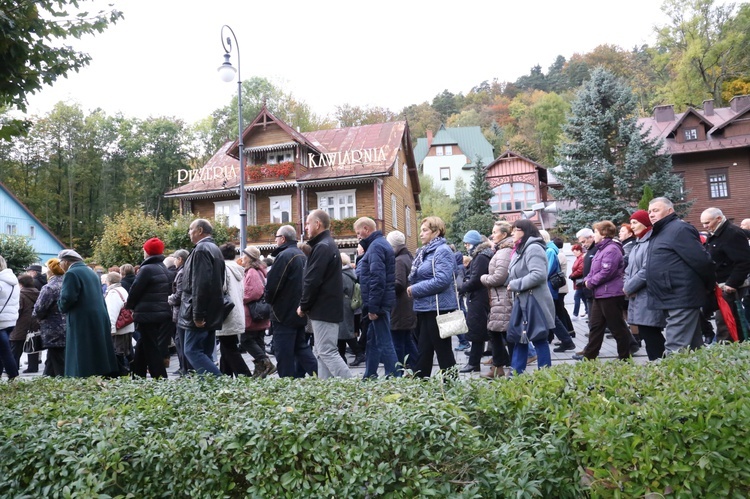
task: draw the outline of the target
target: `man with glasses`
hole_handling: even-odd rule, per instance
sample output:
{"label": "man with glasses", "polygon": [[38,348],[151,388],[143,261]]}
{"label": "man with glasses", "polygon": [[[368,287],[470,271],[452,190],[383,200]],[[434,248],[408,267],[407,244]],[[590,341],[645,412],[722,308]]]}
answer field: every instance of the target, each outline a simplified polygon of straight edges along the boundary
{"label": "man with glasses", "polygon": [[[703,211],[701,215],[701,224],[708,233],[708,237],[705,245],[716,267],[716,279],[722,290],[724,298],[731,307],[740,338],[743,339],[738,305],[748,289],[744,285],[750,271],[750,251],[744,231],[727,220],[720,209],[712,207]],[[726,323],[722,314],[715,314],[717,329],[716,341],[726,341],[730,338]]]}
{"label": "man with glasses", "polygon": [[266,300],[272,307],[271,317],[273,336],[273,347],[277,363],[277,372],[280,377],[303,377],[307,374],[314,375],[317,371],[317,362],[306,339],[305,332],[306,318],[298,316],[297,309],[302,295],[303,277],[307,259],[297,245],[297,235],[293,226],[285,225],[278,229],[274,238],[277,247],[272,253],[274,263],[267,274],[266,289]]}
{"label": "man with glasses", "polygon": [[666,340],[665,351],[670,354],[686,348],[697,349],[703,344],[700,321],[700,313],[715,285],[715,276],[714,265],[700,241],[698,231],[691,225],[679,219],[670,200],[659,196],[649,203],[649,217],[653,226],[646,271],[647,290],[648,298],[647,305],[650,309],[666,311],[667,323],[664,332]]}

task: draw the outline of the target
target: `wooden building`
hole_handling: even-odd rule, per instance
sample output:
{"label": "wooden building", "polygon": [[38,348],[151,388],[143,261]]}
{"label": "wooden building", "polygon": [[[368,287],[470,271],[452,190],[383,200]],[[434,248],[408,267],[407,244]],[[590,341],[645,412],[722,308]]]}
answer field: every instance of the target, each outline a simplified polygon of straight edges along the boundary
{"label": "wooden building", "polygon": [[493,196],[490,201],[493,213],[499,217],[511,222],[524,217],[525,211],[528,219],[547,228],[554,227],[556,216],[554,211],[534,208],[548,207],[551,200],[548,191],[550,185],[554,186],[558,185],[556,177],[543,166],[527,158],[508,150],[488,165],[486,177],[493,191]]}
{"label": "wooden building", "polygon": [[[418,239],[419,181],[407,123],[403,121],[300,133],[274,116],[264,107],[242,133],[242,145],[246,160],[245,183],[247,199],[248,243],[267,253],[275,247],[273,234],[280,225],[294,225],[302,241],[305,219],[310,211],[319,208],[327,211],[332,219],[332,233],[340,248],[356,248],[358,243],[352,225],[357,218],[367,216],[375,219],[378,229],[385,234],[398,229],[406,235],[407,245],[412,251],[416,250]],[[191,212],[197,216],[223,218],[229,226],[239,226],[239,141],[228,142],[199,170],[180,172],[179,180],[185,183],[164,195],[180,200],[181,212]]]}
{"label": "wooden building", "polygon": [[683,178],[683,198],[694,202],[685,220],[699,228],[701,212],[709,207],[716,207],[722,210],[728,219],[738,224],[742,219],[750,217],[750,208],[747,201],[750,190],[750,95],[735,96],[728,107],[715,109],[713,100],[704,100],[703,109],[688,108],[684,113],[675,114],[673,105],[657,106],[652,117],[639,120],[651,137],[658,136],[664,140],[664,151],[672,156],[673,171]]}

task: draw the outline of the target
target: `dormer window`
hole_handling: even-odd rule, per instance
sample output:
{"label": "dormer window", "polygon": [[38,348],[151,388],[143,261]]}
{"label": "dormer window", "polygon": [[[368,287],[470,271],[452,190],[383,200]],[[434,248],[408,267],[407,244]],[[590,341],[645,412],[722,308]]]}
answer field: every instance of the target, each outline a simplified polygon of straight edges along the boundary
{"label": "dormer window", "polygon": [[689,128],[683,130],[685,141],[693,141],[698,139],[698,137],[697,128]]}
{"label": "dormer window", "polygon": [[443,156],[444,154],[443,146],[436,146],[435,151],[436,156]]}
{"label": "dormer window", "polygon": [[294,152],[292,149],[267,152],[266,163],[271,165],[286,162],[292,162],[294,158]]}

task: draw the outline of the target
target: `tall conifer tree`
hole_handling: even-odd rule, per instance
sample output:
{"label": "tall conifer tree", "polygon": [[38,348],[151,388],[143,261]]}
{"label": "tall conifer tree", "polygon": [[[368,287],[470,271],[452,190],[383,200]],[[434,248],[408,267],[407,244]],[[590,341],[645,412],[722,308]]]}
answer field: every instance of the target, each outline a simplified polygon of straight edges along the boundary
{"label": "tall conifer tree", "polygon": [[[681,178],[671,172],[671,157],[661,154],[662,139],[652,138],[637,123],[637,103],[632,91],[623,81],[604,69],[598,68],[592,72],[590,80],[583,85],[572,105],[571,113],[563,129],[564,138],[558,150],[559,164],[563,167],[555,173],[563,187],[552,191],[556,199],[575,202],[578,207],[560,213],[557,223],[571,233],[596,221],[607,219],[616,223],[627,220],[630,213],[636,209],[646,184],[650,186],[656,196],[666,196],[676,203],[680,201]],[[679,207],[683,211],[688,207],[684,204]]]}

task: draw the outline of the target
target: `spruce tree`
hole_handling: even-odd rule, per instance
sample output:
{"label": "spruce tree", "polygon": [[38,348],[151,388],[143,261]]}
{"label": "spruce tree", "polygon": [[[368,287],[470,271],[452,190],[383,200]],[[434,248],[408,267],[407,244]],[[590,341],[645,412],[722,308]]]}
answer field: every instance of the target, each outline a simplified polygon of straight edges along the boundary
{"label": "spruce tree", "polygon": [[494,217],[489,202],[493,194],[486,177],[487,169],[478,156],[468,192],[464,191],[458,194],[457,199],[459,203],[459,207],[453,219],[451,233],[453,242],[459,243],[466,232],[473,229],[484,235],[490,235],[494,221]]}
{"label": "spruce tree", "polygon": [[556,199],[574,202],[577,207],[559,213],[558,224],[570,234],[599,220],[611,220],[616,223],[626,220],[637,207],[645,185],[649,185],[655,196],[665,196],[677,202],[679,198],[681,179],[671,171],[671,157],[660,153],[663,141],[649,136],[637,122],[637,101],[631,90],[621,79],[601,68],[596,68],[578,93],[572,105],[571,113],[563,129],[564,138],[557,150],[561,169],[555,173],[563,187],[552,191]]}

